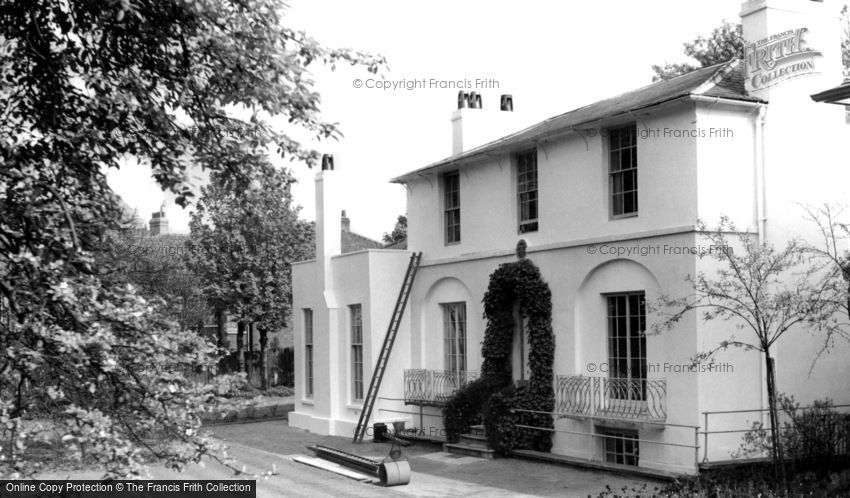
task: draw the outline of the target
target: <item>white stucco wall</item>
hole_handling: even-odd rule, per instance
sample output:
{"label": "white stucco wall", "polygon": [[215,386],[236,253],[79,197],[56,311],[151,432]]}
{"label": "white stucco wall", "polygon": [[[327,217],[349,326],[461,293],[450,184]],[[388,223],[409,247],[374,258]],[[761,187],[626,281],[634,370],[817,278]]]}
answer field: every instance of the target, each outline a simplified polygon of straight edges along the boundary
{"label": "white stucco wall", "polygon": [[[408,183],[408,248],[425,253],[381,392],[382,399],[372,421],[402,419],[434,436],[443,427],[438,408],[424,408],[421,422],[416,407],[402,405],[403,371],[408,368],[445,370],[442,303],[466,302],[468,370],[479,370],[485,324],[481,302],[493,271],[502,263],[515,260],[513,251],[519,238],[528,241],[528,257],[537,265],[552,291],[555,350],[554,375],[606,375],[598,367],[608,361],[605,294],[642,290],[651,304],[661,293],[678,298],[691,292],[686,276],[717,271],[718,262],[688,253],[707,249],[710,244],[693,230],[698,218],[713,226],[726,215],[739,227],[778,245],[795,236],[813,238],[813,226],[804,220],[801,204],[846,202],[850,173],[843,148],[850,138],[842,107],[810,102],[818,81],[800,79],[770,92],[763,127],[759,124],[759,104],[706,99],[674,102],[592,125],[596,131],[635,122],[638,129],[639,215],[620,219],[611,218],[607,148],[604,133],[570,133],[536,142],[539,190],[539,231],[518,235],[515,165],[510,154],[492,155],[460,167],[461,243],[444,243],[442,173],[453,168],[424,173]],[[325,434],[350,435],[359,412],[350,395],[349,304],[362,303],[365,351],[364,382],[368,382],[407,263],[409,252],[366,251],[331,258],[330,274],[312,261],[294,266],[296,374],[296,410],[290,417],[291,424]],[[704,411],[761,409],[765,404],[763,359],[756,352],[724,350],[714,358],[720,369],[696,372],[686,370],[695,354],[710,350],[729,337],[745,338],[747,332],[726,321],[703,321],[698,313],[689,313],[670,331],[647,336],[649,377],[666,380],[666,426],[568,418],[557,419],[553,452],[603,461],[601,440],[567,432],[594,432],[615,426],[639,432],[641,466],[691,473],[706,451],[704,437],[698,456],[692,448],[656,443],[694,444],[694,426],[705,426]],[[776,347],[779,389],[806,403],[829,395],[839,403],[850,403],[847,382],[847,343],[837,345],[809,371],[822,344],[803,330],[792,330]],[[303,400],[303,307],[314,308],[316,396]],[[707,455],[712,459],[725,459],[740,443],[740,434],[710,437]],[[711,417],[710,430],[740,429],[763,417],[760,413]],[[317,275],[332,275],[332,293],[326,291]],[[658,317],[647,315],[649,328]],[[756,160],[763,149],[764,167]]]}

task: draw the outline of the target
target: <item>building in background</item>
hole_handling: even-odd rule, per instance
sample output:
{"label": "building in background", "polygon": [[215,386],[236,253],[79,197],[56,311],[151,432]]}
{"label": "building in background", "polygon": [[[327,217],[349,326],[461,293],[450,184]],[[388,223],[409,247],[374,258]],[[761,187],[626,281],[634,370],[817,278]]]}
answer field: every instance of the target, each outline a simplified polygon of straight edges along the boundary
{"label": "building in background", "polygon": [[[737,350],[720,352],[712,370],[688,370],[692,358],[731,335],[729,322],[706,322],[689,313],[670,333],[650,336],[646,303],[662,295],[683,296],[693,291],[685,276],[717,271],[717,261],[694,254],[711,248],[696,229],[697,219],[713,225],[724,215],[762,241],[780,246],[797,235],[815,241],[817,228],[806,221],[801,206],[846,202],[850,173],[844,148],[850,136],[843,108],[810,98],[842,83],[839,7],[834,1],[752,0],[744,3],[741,14],[747,48],[745,58],[702,69],[562,114],[522,130],[514,130],[513,97],[504,95],[499,110],[481,105],[481,95],[462,95],[452,118],[453,156],[393,179],[408,190],[408,249],[424,254],[371,422],[403,421],[429,435],[442,433],[441,406],[459,386],[478,375],[484,329],[482,301],[491,274],[501,263],[512,261],[520,238],[552,290],[556,411],[552,453],[568,458],[671,472],[694,472],[701,462],[725,460],[741,445],[741,430],[767,418],[763,360],[759,354]],[[342,251],[334,169],[325,169],[316,175],[316,259],[293,265],[296,405],[289,424],[322,434],[352,435],[410,255],[406,250],[368,248],[348,253]],[[793,330],[776,345],[778,388],[804,404],[829,396],[837,403],[850,403],[846,342],[811,366],[823,343],[803,330]],[[528,347],[515,339],[512,363],[516,381],[526,377]],[[715,431],[695,445],[696,432],[708,430]]]}
{"label": "building in background", "polygon": [[149,222],[150,236],[167,235],[169,232],[169,226],[168,221],[165,215],[165,204],[163,203],[159,211],[153,213]]}

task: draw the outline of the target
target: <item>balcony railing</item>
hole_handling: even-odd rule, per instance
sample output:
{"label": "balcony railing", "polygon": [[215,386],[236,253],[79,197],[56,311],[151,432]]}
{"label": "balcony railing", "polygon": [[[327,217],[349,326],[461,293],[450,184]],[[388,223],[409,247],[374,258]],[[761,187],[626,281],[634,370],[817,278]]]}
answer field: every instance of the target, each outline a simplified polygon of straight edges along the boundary
{"label": "balcony railing", "polygon": [[444,371],[420,369],[410,369],[404,371],[404,398],[405,404],[412,404],[436,406],[442,406],[452,397],[457,390],[478,378],[478,372],[470,371]]}
{"label": "balcony railing", "polygon": [[560,413],[579,416],[651,422],[662,422],[666,420],[666,381],[662,379],[635,379],[588,376],[557,376],[556,381],[556,411]]}

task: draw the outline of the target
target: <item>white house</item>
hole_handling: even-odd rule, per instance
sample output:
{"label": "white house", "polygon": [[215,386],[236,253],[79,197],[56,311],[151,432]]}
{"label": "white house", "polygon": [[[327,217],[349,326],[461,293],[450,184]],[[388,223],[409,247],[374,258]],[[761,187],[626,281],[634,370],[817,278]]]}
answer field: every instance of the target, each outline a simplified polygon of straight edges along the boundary
{"label": "white house", "polygon": [[[801,205],[846,202],[850,180],[846,149],[850,133],[843,106],[815,102],[811,96],[842,84],[839,7],[834,1],[750,0],[742,5],[746,59],[708,67],[559,115],[516,132],[510,97],[503,98],[502,110],[461,105],[452,115],[454,155],[393,179],[408,190],[408,250],[424,253],[371,422],[401,420],[434,436],[442,431],[441,402],[480,369],[484,325],[482,301],[491,274],[500,263],[515,260],[514,249],[520,239],[552,290],[556,411],[552,453],[574,458],[677,472],[694,472],[701,460],[725,460],[741,443],[741,434],[715,432],[742,429],[765,417],[766,397],[762,356],[733,349],[718,355],[711,370],[690,371],[691,358],[730,336],[730,323],[704,322],[692,313],[669,333],[647,336],[646,302],[661,295],[686,295],[691,289],[685,276],[714,270],[715,261],[693,253],[712,249],[695,229],[698,218],[712,225],[724,215],[762,240],[780,245],[793,236],[815,237],[813,225],[805,220]],[[333,169],[317,173],[317,258],[293,266],[297,402],[289,423],[321,434],[352,435],[409,258],[409,251],[370,249],[341,255]],[[804,404],[829,396],[837,403],[850,403],[848,344],[840,344],[810,370],[821,343],[803,330],[793,330],[777,344],[778,388]],[[527,348],[515,338],[514,373],[521,378]],[[697,431],[713,430],[710,439]]]}

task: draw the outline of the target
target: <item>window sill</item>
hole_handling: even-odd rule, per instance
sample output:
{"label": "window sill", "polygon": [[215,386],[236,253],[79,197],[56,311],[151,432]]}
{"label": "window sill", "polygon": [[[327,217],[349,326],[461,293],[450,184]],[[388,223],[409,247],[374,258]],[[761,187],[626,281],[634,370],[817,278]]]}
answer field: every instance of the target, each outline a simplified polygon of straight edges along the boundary
{"label": "window sill", "polygon": [[636,218],[637,218],[639,214],[638,212],[633,212],[635,213],[631,213],[619,215],[612,215],[609,220],[610,221],[614,221],[623,219]]}
{"label": "window sill", "polygon": [[446,242],[445,241],[444,246],[453,246],[460,245],[461,242],[459,241],[455,242]]}
{"label": "window sill", "polygon": [[349,409],[357,411],[362,411],[363,409],[363,405],[361,400],[360,404],[352,403],[351,402],[346,404],[346,408]]}
{"label": "window sill", "polygon": [[303,398],[302,397],[301,402],[303,405],[314,406],[315,403],[313,398]]}

